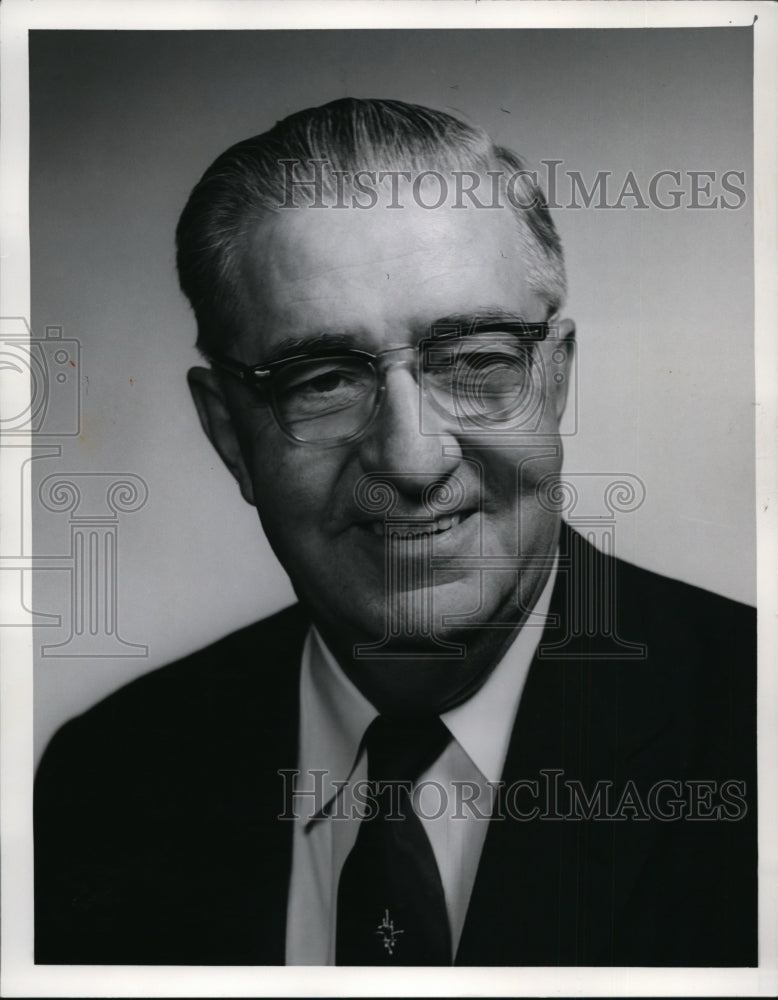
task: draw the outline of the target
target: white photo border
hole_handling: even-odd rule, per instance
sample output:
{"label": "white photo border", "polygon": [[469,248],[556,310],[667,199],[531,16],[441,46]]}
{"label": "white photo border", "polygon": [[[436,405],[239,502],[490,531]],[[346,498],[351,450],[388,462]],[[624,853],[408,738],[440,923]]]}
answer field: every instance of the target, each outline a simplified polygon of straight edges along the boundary
{"label": "white photo border", "polygon": [[[284,3],[259,0],[184,2],[177,0],[48,0],[6,0],[0,13],[2,81],[0,187],[2,191],[2,265],[0,315],[30,317],[28,182],[29,127],[27,33],[34,29],[203,30],[406,28],[653,28],[747,25],[754,27],[756,429],[759,646],[758,729],[759,733],[760,965],[758,969],[543,968],[370,970],[335,968],[272,968],[35,966],[32,961],[32,628],[0,629],[0,717],[2,776],[2,939],[0,992],[4,996],[290,996],[481,995],[504,996],[561,995],[748,995],[772,996],[778,993],[778,844],[778,673],[769,667],[778,661],[776,579],[778,564],[778,451],[776,447],[778,347],[778,145],[776,141],[778,94],[778,9],[770,2],[526,2],[469,3],[445,0],[309,2]],[[3,509],[19,501],[21,484],[3,479],[4,463],[0,448]],[[15,438],[15,446],[29,448],[29,439]],[[21,411],[26,402],[21,397],[12,404]],[[19,393],[18,379],[6,388]]]}

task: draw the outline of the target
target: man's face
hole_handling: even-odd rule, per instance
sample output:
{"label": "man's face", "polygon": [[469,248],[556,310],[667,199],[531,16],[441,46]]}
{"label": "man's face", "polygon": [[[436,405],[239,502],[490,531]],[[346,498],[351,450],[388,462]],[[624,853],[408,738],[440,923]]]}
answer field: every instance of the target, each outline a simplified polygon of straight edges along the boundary
{"label": "man's face", "polygon": [[[394,627],[401,632],[384,651],[411,651],[430,621],[435,638],[468,642],[475,635],[458,627],[468,615],[473,623],[516,623],[542,590],[550,565],[529,565],[525,555],[551,556],[557,539],[558,518],[538,501],[536,485],[562,466],[558,424],[564,405],[564,363],[559,362],[556,339],[535,347],[547,388],[533,433],[462,431],[457,420],[424,406],[413,365],[388,367],[383,397],[375,420],[358,440],[332,446],[296,443],[282,433],[267,405],[246,386],[200,374],[209,391],[195,391],[209,434],[239,481],[245,497],[257,507],[266,535],[298,594],[333,647],[347,657],[354,643],[379,642]],[[466,329],[469,321],[506,315],[537,323],[547,318],[544,302],[526,283],[511,212],[453,208],[389,210],[380,205],[370,211],[295,209],[256,226],[243,262],[247,321],[241,341],[230,354],[249,365],[282,354],[287,340],[326,346],[328,340],[373,353],[419,344],[441,320],[458,317]],[[385,687],[444,689],[441,705],[478,684],[477,672],[488,668],[468,659],[437,677],[435,665],[419,656],[416,667],[366,659],[349,670],[370,696]],[[427,525],[387,544],[383,528],[385,511],[368,510],[355,491],[366,474],[390,481],[397,492],[392,521],[427,517]],[[422,493],[431,483],[454,486],[460,497],[454,518],[430,524]],[[518,557],[520,561],[502,569],[478,567],[479,557]]]}

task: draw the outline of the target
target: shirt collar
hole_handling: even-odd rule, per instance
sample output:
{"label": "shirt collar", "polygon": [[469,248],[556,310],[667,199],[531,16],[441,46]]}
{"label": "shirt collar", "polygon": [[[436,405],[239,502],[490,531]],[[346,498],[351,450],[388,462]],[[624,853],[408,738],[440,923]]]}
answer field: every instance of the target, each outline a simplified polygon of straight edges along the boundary
{"label": "shirt collar", "polygon": [[483,685],[470,699],[441,715],[441,719],[465,752],[488,782],[496,782],[500,780],[514,721],[529,670],[544,629],[557,572],[558,556],[554,556],[554,564],[541,594],[521,629],[497,666]]}
{"label": "shirt collar", "polygon": [[345,782],[349,777],[354,767],[362,737],[372,721],[379,713],[342,670],[315,627],[311,626],[306,639],[302,656],[300,690],[301,717],[299,766],[304,784],[313,784],[308,777],[312,771],[325,771],[323,801],[315,803],[319,810],[337,790],[333,782]]}
{"label": "shirt collar", "polygon": [[[334,782],[348,781],[356,763],[362,737],[378,711],[345,674],[315,628],[311,626],[303,649],[300,694],[301,719],[299,766],[304,786],[313,784],[308,777],[312,771],[324,771],[323,798],[310,813],[321,809],[338,790]],[[510,647],[482,687],[466,702],[442,714],[441,718],[459,744],[488,782],[499,782],[516,713],[528,672],[543,631],[557,572],[558,559],[555,555],[554,564],[542,593]]]}

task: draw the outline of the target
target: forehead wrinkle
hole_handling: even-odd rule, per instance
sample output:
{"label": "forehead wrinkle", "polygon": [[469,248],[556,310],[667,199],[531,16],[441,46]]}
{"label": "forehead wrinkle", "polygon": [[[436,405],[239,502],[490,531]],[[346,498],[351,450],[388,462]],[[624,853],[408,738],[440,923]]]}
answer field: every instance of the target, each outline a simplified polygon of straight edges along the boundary
{"label": "forehead wrinkle", "polygon": [[[360,270],[367,266],[365,260],[356,258],[352,261],[332,265],[325,268],[313,269],[293,276],[278,270],[270,261],[270,267],[257,270],[252,268],[247,276],[249,285],[266,305],[271,302],[283,312],[291,310],[306,312],[309,307],[342,301],[336,281],[346,282],[351,276],[359,284]],[[370,260],[368,266],[385,269],[388,280],[393,265],[424,252],[424,248],[416,247],[406,252],[381,256]],[[453,267],[450,272],[443,270],[417,281],[420,287],[439,281],[449,273],[457,273]],[[329,281],[329,288],[317,290],[315,286]],[[304,294],[295,294],[296,289],[304,289]],[[369,285],[376,285],[375,280],[370,280]]]}
{"label": "forehead wrinkle", "polygon": [[[433,283],[438,282],[451,276],[458,277],[461,273],[463,269],[461,265],[438,270],[434,273],[419,276],[417,283],[422,288]],[[480,271],[484,271],[490,276],[495,275],[495,260],[481,263],[468,263],[467,268],[468,273],[472,274]],[[519,287],[524,275],[516,274],[516,281],[517,287]]]}
{"label": "forehead wrinkle", "polygon": [[[453,223],[456,237],[448,242],[450,256],[458,250],[479,245],[485,236],[490,243],[496,238],[498,243],[493,249],[498,250],[502,259],[508,260],[514,256],[516,248],[512,239],[512,225],[507,231],[501,217],[499,221],[492,216],[484,229],[483,223],[473,228],[459,226],[462,215],[439,215],[436,211],[422,214],[425,226],[413,225],[416,217],[403,215],[382,216],[382,221],[389,220],[388,230],[380,226],[371,226],[374,217],[368,214],[347,217],[359,220],[355,226],[340,227],[341,217],[316,217],[316,221],[336,222],[328,238],[337,242],[342,254],[348,241],[342,241],[350,232],[358,236],[360,243],[354,250],[352,259],[322,267],[320,257],[313,259],[311,267],[293,277],[284,275],[285,284],[303,282],[340,274],[366,265],[364,246],[368,245],[371,253],[369,263],[376,266],[385,266],[407,260],[418,254],[427,254],[434,248],[436,261],[441,257],[440,241]],[[309,217],[292,215],[276,217],[265,221],[255,228],[249,239],[249,246],[258,251],[265,264],[263,271],[272,270],[279,277],[278,270],[273,268],[274,254],[270,252],[274,240],[280,240],[280,247],[289,250],[297,268],[314,253],[319,233],[312,242],[303,221]],[[384,247],[387,235],[392,242],[403,238],[409,246],[390,253]],[[406,218],[411,224],[411,229],[403,228]],[[432,275],[429,280],[435,280],[440,275]],[[251,253],[244,256],[245,263]]]}
{"label": "forehead wrinkle", "polygon": [[[288,286],[317,280],[351,271],[356,271],[367,266],[390,266],[395,263],[404,261],[416,255],[428,252],[428,246],[414,246],[407,250],[395,253],[388,253],[372,257],[367,261],[356,249],[353,260],[326,267],[315,266],[310,270],[292,277],[284,275],[284,284]],[[443,271],[429,276],[428,281],[435,281],[447,272]]]}

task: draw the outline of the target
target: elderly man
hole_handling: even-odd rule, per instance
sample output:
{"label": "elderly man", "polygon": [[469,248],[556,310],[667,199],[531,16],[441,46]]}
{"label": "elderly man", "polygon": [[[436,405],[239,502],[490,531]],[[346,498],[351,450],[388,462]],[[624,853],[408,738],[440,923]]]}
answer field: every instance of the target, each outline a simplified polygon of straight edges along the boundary
{"label": "elderly man", "polygon": [[300,603],[124,688],[59,731],[40,766],[36,802],[36,957],[39,962],[208,964],[519,965],[740,965],[756,963],[754,619],[751,609],[605,557],[560,521],[560,427],[570,378],[574,324],[560,316],[565,287],[561,244],[540,192],[518,158],[450,115],[397,102],[344,100],[297,114],[228,150],[205,172],[183,212],[177,232],[180,281],[197,317],[199,347],[209,364],[188,374],[202,426],[262,523]]}

